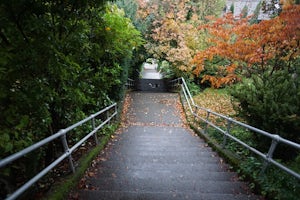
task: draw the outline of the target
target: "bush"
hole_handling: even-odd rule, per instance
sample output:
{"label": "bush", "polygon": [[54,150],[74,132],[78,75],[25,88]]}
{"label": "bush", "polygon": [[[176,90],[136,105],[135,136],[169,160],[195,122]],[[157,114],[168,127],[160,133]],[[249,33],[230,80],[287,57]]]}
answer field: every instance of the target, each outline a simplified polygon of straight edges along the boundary
{"label": "bush", "polygon": [[[17,1],[12,2],[0,1],[0,21],[3,26],[1,30],[0,67],[0,158],[3,158],[24,148],[82,119],[88,115],[95,112],[114,101],[120,100],[124,91],[123,83],[126,81],[133,52],[143,43],[140,32],[135,29],[130,19],[126,18],[124,12],[112,4],[103,4],[107,1],[66,1],[62,3],[54,1],[47,0],[43,1]],[[24,180],[30,178],[33,173],[51,162],[62,149],[60,141],[55,144],[50,144],[45,147],[42,152],[22,161],[17,161],[0,172],[0,180],[4,179],[15,185]],[[71,140],[75,140],[82,137],[82,131],[76,131]],[[19,171],[22,177],[18,178],[13,171]],[[15,20],[10,16],[18,16]],[[30,165],[34,167],[24,167]]]}
{"label": "bush", "polygon": [[[284,138],[300,143],[300,138],[298,134],[300,130],[300,80],[292,76],[286,71],[274,71],[271,76],[269,72],[266,72],[261,75],[252,75],[252,79],[247,80],[240,84],[235,86],[231,92],[234,100],[238,102],[236,109],[240,117],[244,118],[251,125],[267,131],[273,134],[277,134]],[[287,159],[293,158],[297,153],[286,149],[279,154],[280,158]],[[267,141],[259,136],[255,136],[255,140],[259,147],[264,147]]]}

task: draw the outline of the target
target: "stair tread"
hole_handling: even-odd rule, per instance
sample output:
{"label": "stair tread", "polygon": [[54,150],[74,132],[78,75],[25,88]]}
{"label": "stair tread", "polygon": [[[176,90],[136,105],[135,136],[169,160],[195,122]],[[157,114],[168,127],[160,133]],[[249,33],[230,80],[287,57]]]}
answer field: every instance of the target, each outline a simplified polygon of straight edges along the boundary
{"label": "stair tread", "polygon": [[91,191],[90,190],[86,190],[81,192],[80,199],[85,199],[112,200],[117,199],[122,200],[120,199],[141,200],[161,200],[165,199],[178,200],[186,200],[184,199],[191,200],[259,200],[262,199],[258,196],[248,194],[223,194],[209,193],[185,192],[172,191],[164,192],[156,192],[134,191],[125,192],[115,191],[99,191],[95,190]]}

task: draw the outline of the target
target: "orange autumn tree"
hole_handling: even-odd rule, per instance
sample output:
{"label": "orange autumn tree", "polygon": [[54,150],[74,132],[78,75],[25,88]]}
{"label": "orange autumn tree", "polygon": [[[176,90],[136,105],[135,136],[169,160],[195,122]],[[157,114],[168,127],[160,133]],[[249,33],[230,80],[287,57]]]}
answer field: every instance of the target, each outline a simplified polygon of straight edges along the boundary
{"label": "orange autumn tree", "polygon": [[282,13],[277,17],[270,20],[263,21],[258,24],[249,25],[248,18],[236,20],[231,13],[219,19],[209,18],[212,22],[199,28],[208,32],[212,36],[208,39],[212,45],[205,50],[197,53],[193,60],[195,65],[194,74],[198,76],[207,69],[207,63],[218,57],[228,60],[225,65],[218,66],[218,72],[216,76],[208,75],[204,75],[201,82],[209,81],[213,87],[217,88],[235,82],[240,79],[239,72],[255,73],[259,73],[268,71],[270,76],[275,71],[290,67],[292,62],[300,55],[299,47],[300,35],[300,5],[286,4],[284,5]]}
{"label": "orange autumn tree", "polygon": [[188,37],[187,30],[190,30],[188,34],[198,34],[197,31],[198,22],[197,26],[193,26],[192,24],[187,22],[187,17],[189,10],[189,8],[186,0],[182,0],[178,1],[169,0],[165,1],[161,4],[157,2],[156,10],[158,10],[156,18],[153,23],[153,27],[152,32],[150,35],[151,39],[145,46],[148,52],[158,59],[162,60],[166,60],[172,65],[174,70],[178,71],[191,72],[191,67],[190,63],[195,53],[190,46],[195,44],[195,42],[188,39],[192,38],[196,38],[196,35],[192,35],[192,37]]}

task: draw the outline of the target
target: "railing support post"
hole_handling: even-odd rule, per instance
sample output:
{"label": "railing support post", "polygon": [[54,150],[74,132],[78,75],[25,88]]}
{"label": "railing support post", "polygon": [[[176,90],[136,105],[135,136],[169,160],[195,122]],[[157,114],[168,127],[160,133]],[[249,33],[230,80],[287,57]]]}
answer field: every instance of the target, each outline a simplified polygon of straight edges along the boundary
{"label": "railing support post", "polygon": [[272,142],[268,152],[266,156],[266,158],[261,171],[260,174],[263,175],[265,171],[269,164],[269,159],[271,159],[279,141],[279,136],[277,135],[276,134],[272,140]]}
{"label": "railing support post", "polygon": [[66,138],[66,134],[63,134],[61,137],[61,139],[65,153],[66,153],[70,154],[68,156],[69,162],[69,166],[72,172],[75,173],[75,167],[74,167],[72,155],[69,153],[69,149],[68,144]]}
{"label": "railing support post", "polygon": [[[106,111],[106,119],[110,118],[109,117],[109,111],[110,110]],[[109,125],[112,123],[109,121],[108,124]]]}
{"label": "railing support post", "polygon": [[[94,139],[97,146],[99,143],[97,135],[97,132],[94,133]],[[95,119],[93,116],[92,121],[92,128],[94,131],[96,127],[95,124]]]}
{"label": "railing support post", "polygon": [[209,121],[210,112],[208,109],[206,119],[206,124],[204,129],[204,133],[207,134],[208,124],[207,122]]}
{"label": "railing support post", "polygon": [[227,141],[228,136],[226,135],[230,134],[231,123],[232,123],[230,119],[227,119],[227,127],[226,132],[223,137],[223,141],[222,148],[225,148]]}
{"label": "railing support post", "polygon": [[193,106],[195,107],[194,117],[194,121],[196,124],[197,117],[196,116],[198,113],[198,107],[197,106]]}
{"label": "railing support post", "polygon": [[114,107],[114,113],[118,113],[118,108],[116,104]]}

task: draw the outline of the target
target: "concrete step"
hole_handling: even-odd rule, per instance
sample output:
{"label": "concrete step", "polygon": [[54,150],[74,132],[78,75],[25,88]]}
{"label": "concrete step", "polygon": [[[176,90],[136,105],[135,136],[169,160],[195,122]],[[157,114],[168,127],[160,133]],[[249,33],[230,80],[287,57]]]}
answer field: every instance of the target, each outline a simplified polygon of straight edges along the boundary
{"label": "concrete step", "polygon": [[222,165],[208,162],[206,163],[183,163],[171,161],[164,161],[164,163],[154,162],[142,162],[144,161],[138,162],[139,161],[133,162],[117,161],[113,161],[107,160],[109,161],[101,162],[100,166],[98,167],[105,168],[110,168],[128,170],[128,169],[137,170],[165,170],[165,169],[169,170],[174,171],[177,169],[185,170],[189,170],[191,172],[200,172],[204,173],[208,171],[215,171],[215,172],[219,171],[219,172],[228,170],[227,165],[223,164]]}
{"label": "concrete step", "polygon": [[[165,155],[161,154],[164,152],[158,153],[162,155],[157,155],[157,152],[152,153],[154,154],[149,154],[149,152],[136,152],[133,154],[128,154],[128,153],[120,155],[117,155],[110,159],[109,160],[110,162],[115,161],[113,162],[128,163],[135,165],[141,163],[150,165],[153,163],[160,163],[164,165],[169,164],[174,164],[179,163],[188,164],[201,165],[199,166],[210,164],[219,164],[221,159],[216,157],[212,159],[210,155],[200,156],[200,153],[196,154],[195,153],[191,153],[192,157],[173,155],[177,152],[166,153]],[[179,155],[188,155],[188,152],[183,154],[182,152],[178,152]]]}
{"label": "concrete step", "polygon": [[99,191],[95,190],[93,191],[85,190],[87,191],[82,191],[79,198],[82,199],[86,199],[109,200],[260,200],[260,197],[252,195],[242,194],[224,194],[208,193],[186,192],[171,191],[165,192],[157,192],[135,191],[130,191],[126,192],[118,191]]}
{"label": "concrete step", "polygon": [[161,146],[176,146],[180,149],[190,146],[199,147],[205,148],[205,149],[209,148],[207,144],[201,139],[198,136],[191,133],[188,137],[187,135],[188,134],[186,128],[176,127],[164,127],[144,126],[132,126],[125,130],[121,137],[117,137],[114,144],[119,145],[124,145],[122,146],[131,145],[138,146],[142,145]]}
{"label": "concrete step", "polygon": [[192,155],[202,157],[213,157],[217,154],[214,152],[209,148],[204,148],[199,146],[195,146],[179,147],[175,145],[166,145],[162,146],[153,144],[146,145],[148,144],[140,145],[134,145],[136,143],[126,143],[126,145],[128,145],[132,144],[132,146],[127,147],[123,144],[119,146],[118,145],[114,145],[114,151],[121,151],[125,156],[125,154],[133,156],[164,156],[162,155],[172,156],[183,157],[188,155]]}
{"label": "concrete step", "polygon": [[[156,177],[149,178],[131,177],[126,178],[117,178],[95,179],[90,179],[89,184],[93,186],[97,190],[101,190],[105,191],[109,190],[118,191],[126,191],[155,192],[163,192],[176,191],[190,193],[196,192],[199,193],[206,193],[229,194],[247,194],[248,191],[245,190],[246,185],[241,182],[224,181],[206,180],[197,180],[193,178],[187,180],[180,177],[176,178]],[[180,184],[177,183],[180,182]]]}
{"label": "concrete step", "polygon": [[[206,152],[210,151],[211,153],[211,148],[210,148],[206,146],[208,145],[203,142],[194,142],[186,140],[183,141],[178,139],[176,140],[168,139],[170,140],[162,141],[164,140],[159,141],[157,140],[161,140],[159,138],[155,139],[147,138],[139,138],[139,144],[135,139],[134,141],[128,140],[126,142],[114,143],[114,147],[115,146],[120,149],[124,148],[128,145],[132,145],[134,146],[130,149],[133,149],[133,147],[137,150],[143,148],[148,148],[152,150],[150,151],[161,151],[161,149],[166,150],[179,152],[179,151],[183,152],[188,151],[193,151],[196,149]],[[182,142],[186,143],[187,146],[177,146],[177,144],[184,143]]]}
{"label": "concrete step", "polygon": [[[190,146],[193,147],[198,148],[202,148],[203,150],[210,149],[207,145],[203,140],[196,140],[199,138],[195,138],[195,140],[191,140],[192,138],[187,139],[187,138],[176,137],[178,138],[170,137],[157,137],[153,136],[137,135],[133,135],[130,137],[135,137],[135,139],[132,139],[123,137],[122,140],[126,139],[126,141],[115,142],[114,145],[118,146],[123,147],[127,145],[133,145],[137,147],[138,148],[143,146],[147,147],[158,147],[160,146],[174,148],[172,147],[177,147],[178,151],[183,150]],[[184,143],[188,146],[176,146],[181,143]]]}
{"label": "concrete step", "polygon": [[137,178],[150,179],[156,177],[173,180],[189,180],[196,179],[194,180],[228,181],[234,181],[238,180],[236,173],[232,172],[216,171],[208,170],[203,173],[203,170],[193,171],[193,174],[188,170],[183,171],[182,169],[161,169],[153,171],[154,170],[134,169],[128,169],[125,171],[122,169],[104,168],[100,168],[94,175],[94,179],[102,179],[104,180],[112,178],[124,179],[125,178],[127,179],[129,175],[133,178]]}

